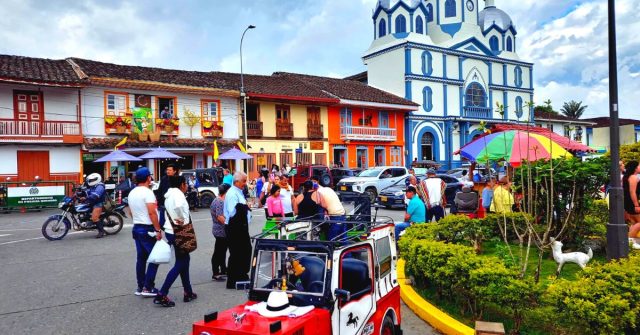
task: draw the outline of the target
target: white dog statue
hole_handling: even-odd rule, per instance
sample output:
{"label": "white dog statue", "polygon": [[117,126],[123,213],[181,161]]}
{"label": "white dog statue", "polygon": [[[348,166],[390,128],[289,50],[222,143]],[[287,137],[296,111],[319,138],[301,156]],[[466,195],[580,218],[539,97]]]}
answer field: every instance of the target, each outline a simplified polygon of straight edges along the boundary
{"label": "white dog statue", "polygon": [[553,253],[553,258],[559,264],[556,274],[558,277],[562,268],[565,263],[569,262],[578,264],[583,270],[589,261],[593,258],[593,253],[590,247],[588,253],[578,252],[562,253],[562,249],[563,245],[561,242],[551,238],[551,246]]}

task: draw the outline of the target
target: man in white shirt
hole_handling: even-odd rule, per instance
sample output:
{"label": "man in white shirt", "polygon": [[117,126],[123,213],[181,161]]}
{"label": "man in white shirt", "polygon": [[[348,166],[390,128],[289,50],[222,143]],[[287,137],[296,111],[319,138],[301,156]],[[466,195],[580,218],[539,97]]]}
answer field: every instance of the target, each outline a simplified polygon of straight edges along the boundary
{"label": "man in white shirt", "polygon": [[319,181],[317,176],[313,176],[311,179],[314,183],[314,187],[318,190],[315,192],[316,196],[314,199],[323,210],[325,215],[329,217],[330,223],[328,229],[324,227],[323,228],[328,240],[332,240],[339,236],[341,240],[345,240],[347,227],[344,221],[346,221],[346,212],[338,196],[333,189],[320,186]]}
{"label": "man in white shirt", "polygon": [[444,217],[445,213],[444,208],[446,199],[445,196],[446,184],[442,179],[437,177],[435,169],[429,169],[427,173],[428,178],[422,181],[422,187],[426,193],[424,201],[427,208],[426,215],[426,222],[430,224],[434,217],[437,222]]}
{"label": "man in white shirt", "polygon": [[134,225],[132,231],[137,253],[136,271],[137,283],[138,286],[134,294],[138,296],[153,297],[157,295],[157,290],[154,283],[158,267],[158,264],[150,263],[147,267],[147,260],[156,241],[162,239],[162,232],[158,217],[156,201],[156,197],[150,188],[151,178],[149,169],[143,167],[136,170],[136,181],[138,186],[129,193],[128,201],[131,212]]}

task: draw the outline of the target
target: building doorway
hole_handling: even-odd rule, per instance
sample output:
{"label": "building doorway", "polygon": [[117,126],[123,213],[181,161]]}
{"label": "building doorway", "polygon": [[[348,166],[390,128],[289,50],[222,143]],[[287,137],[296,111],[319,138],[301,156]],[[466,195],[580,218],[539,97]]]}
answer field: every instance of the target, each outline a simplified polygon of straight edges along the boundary
{"label": "building doorway", "polygon": [[385,156],[385,149],[383,148],[376,148],[375,151],[375,165],[378,166],[382,166],[386,165]]}
{"label": "building doorway", "polygon": [[357,167],[361,169],[366,169],[368,166],[368,156],[367,151],[369,151],[365,148],[358,148],[356,151],[356,155]]}
{"label": "building doorway", "polygon": [[333,153],[333,164],[334,164],[339,167],[348,167],[347,150],[346,148],[334,148]]}
{"label": "building doorway", "polygon": [[424,160],[434,160],[434,138],[432,134],[427,132],[422,136],[421,141],[421,159]]}
{"label": "building doorway", "polygon": [[38,176],[40,180],[46,181],[50,180],[49,157],[49,151],[17,151],[18,181],[34,181]]}

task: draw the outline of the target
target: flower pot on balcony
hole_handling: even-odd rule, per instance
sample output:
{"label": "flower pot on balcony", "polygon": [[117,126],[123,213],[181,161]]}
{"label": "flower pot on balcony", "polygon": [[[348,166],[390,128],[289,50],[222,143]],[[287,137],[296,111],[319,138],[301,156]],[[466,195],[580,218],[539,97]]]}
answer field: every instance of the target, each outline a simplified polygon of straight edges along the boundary
{"label": "flower pot on balcony", "polygon": [[139,140],[142,141],[147,141],[149,138],[149,134],[145,131],[146,132],[140,133],[138,134]]}
{"label": "flower pot on balcony", "polygon": [[169,134],[173,133],[174,129],[174,126],[172,125],[167,125],[164,127],[164,131],[168,134]]}
{"label": "flower pot on balcony", "polygon": [[116,133],[117,133],[121,134],[126,132],[126,127],[124,126],[116,126]]}
{"label": "flower pot on balcony", "polygon": [[150,141],[153,142],[158,142],[160,139],[160,132],[156,132],[158,131],[151,133],[148,134],[148,136]]}

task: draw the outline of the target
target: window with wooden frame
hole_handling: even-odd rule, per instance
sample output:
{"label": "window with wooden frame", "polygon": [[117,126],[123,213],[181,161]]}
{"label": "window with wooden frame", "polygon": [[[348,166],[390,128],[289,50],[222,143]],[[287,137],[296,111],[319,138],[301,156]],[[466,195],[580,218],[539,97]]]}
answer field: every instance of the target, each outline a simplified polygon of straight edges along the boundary
{"label": "window with wooden frame", "polygon": [[220,100],[201,100],[201,104],[202,110],[201,108],[202,121],[219,121],[221,116],[220,111]]}
{"label": "window with wooden frame", "polygon": [[156,96],[156,118],[165,119],[170,119],[177,118],[177,97],[163,96]]}
{"label": "window with wooden frame", "polygon": [[308,124],[311,125],[319,125],[320,123],[320,107],[307,107],[307,114]]}
{"label": "window with wooden frame", "polygon": [[105,116],[112,116],[121,117],[126,116],[128,109],[128,94],[123,92],[105,92],[105,98],[104,96],[105,104]]}
{"label": "window with wooden frame", "polygon": [[276,105],[276,119],[278,123],[289,123],[290,121],[290,106],[286,105]]}

